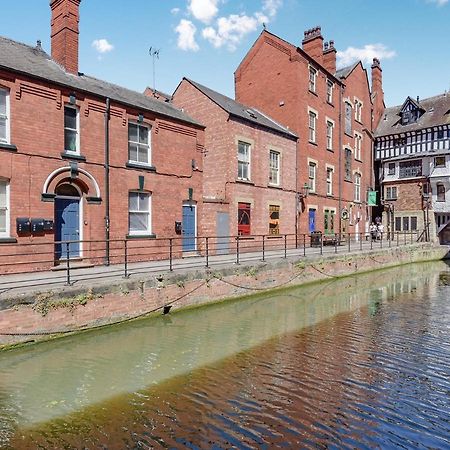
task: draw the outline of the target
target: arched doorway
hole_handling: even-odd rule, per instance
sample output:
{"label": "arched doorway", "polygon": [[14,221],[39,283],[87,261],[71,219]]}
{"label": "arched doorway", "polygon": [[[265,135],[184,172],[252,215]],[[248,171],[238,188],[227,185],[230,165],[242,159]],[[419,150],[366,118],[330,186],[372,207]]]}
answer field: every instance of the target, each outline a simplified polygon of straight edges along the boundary
{"label": "arched doorway", "polygon": [[56,187],[55,192],[56,195],[55,200],[55,255],[56,259],[79,258],[81,255],[81,221],[82,217],[81,210],[81,193],[75,184],[63,183]]}

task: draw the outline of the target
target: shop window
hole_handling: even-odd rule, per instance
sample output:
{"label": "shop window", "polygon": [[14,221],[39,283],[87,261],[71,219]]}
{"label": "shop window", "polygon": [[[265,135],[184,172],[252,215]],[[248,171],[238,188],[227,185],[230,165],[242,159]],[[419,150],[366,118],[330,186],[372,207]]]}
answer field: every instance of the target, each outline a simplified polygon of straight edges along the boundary
{"label": "shop window", "polygon": [[269,208],[269,234],[272,235],[279,235],[280,233],[280,206],[276,205],[270,205]]}
{"label": "shop window", "polygon": [[238,203],[238,235],[240,236],[251,235],[251,205],[248,203]]}

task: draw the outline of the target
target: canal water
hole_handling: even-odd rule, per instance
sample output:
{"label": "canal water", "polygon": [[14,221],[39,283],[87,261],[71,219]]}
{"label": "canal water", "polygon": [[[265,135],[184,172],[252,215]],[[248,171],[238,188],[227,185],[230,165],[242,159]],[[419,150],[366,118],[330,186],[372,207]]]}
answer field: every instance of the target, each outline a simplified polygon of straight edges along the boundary
{"label": "canal water", "polygon": [[125,324],[0,354],[0,448],[12,449],[239,448],[450,448],[450,269],[442,262],[406,266],[343,279],[331,278],[324,282]]}

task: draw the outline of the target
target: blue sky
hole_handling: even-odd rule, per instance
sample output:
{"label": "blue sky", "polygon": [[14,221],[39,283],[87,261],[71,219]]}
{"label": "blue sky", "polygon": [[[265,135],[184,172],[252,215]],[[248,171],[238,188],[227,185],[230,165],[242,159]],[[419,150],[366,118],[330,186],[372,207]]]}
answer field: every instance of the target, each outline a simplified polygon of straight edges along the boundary
{"label": "blue sky", "polygon": [[[387,106],[402,103],[407,95],[423,98],[450,90],[450,0],[131,0],[82,0],[80,10],[80,71],[139,91],[153,84],[151,48],[160,50],[156,65],[156,88],[169,93],[173,91],[184,75],[232,97],[233,95],[233,74],[239,63],[261,31],[263,21],[271,32],[292,43],[300,46],[304,30],[320,24],[325,40],[334,39],[336,48],[340,51],[340,64],[347,63],[357,56],[370,60],[375,54],[381,58]],[[50,52],[50,9],[48,0],[2,0],[2,17],[0,35],[33,45],[40,38],[46,51]]]}

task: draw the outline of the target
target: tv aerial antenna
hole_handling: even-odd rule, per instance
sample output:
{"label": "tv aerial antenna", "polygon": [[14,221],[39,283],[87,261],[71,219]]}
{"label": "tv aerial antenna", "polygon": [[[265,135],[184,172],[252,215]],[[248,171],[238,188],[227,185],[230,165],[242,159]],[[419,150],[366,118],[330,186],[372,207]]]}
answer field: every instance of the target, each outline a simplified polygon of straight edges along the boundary
{"label": "tv aerial antenna", "polygon": [[151,46],[149,49],[149,54],[152,58],[153,72],[153,92],[156,93],[156,60],[159,59],[160,51],[162,49],[157,49]]}

